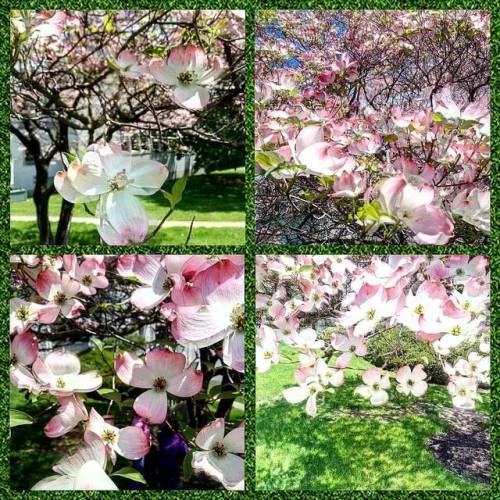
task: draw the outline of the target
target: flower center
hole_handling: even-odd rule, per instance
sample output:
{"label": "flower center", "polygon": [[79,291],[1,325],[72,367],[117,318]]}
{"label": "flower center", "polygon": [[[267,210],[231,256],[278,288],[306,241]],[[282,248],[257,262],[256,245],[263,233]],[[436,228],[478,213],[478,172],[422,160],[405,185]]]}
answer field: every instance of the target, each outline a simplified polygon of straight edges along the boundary
{"label": "flower center", "polygon": [[212,450],[217,456],[221,458],[226,456],[227,454],[227,450],[225,446],[221,443],[219,442],[217,442],[213,445]]}
{"label": "flower center", "polygon": [[372,308],[373,309],[368,310],[368,311],[366,315],[366,319],[370,320],[370,321],[374,319],[376,315],[376,310]]}
{"label": "flower center", "polygon": [[263,358],[267,360],[271,359],[273,355],[270,351],[265,351],[263,355]]}
{"label": "flower center", "polygon": [[53,299],[55,304],[60,305],[64,305],[68,299],[66,295],[64,293],[60,292],[56,292]]}
{"label": "flower center", "polygon": [[163,290],[168,293],[169,292],[170,292],[173,287],[174,287],[175,283],[174,279],[170,277],[167,277],[164,282],[163,285]]}
{"label": "flower center", "polygon": [[464,270],[460,268],[457,268],[456,270],[456,274],[457,276],[461,276],[465,274]]}
{"label": "flower center", "polygon": [[419,315],[425,314],[424,313],[424,306],[420,304],[415,308],[415,313]]}
{"label": "flower center", "polygon": [[245,321],[244,308],[243,304],[239,304],[234,307],[230,317],[232,325],[235,330],[243,332],[244,331]]}
{"label": "flower center", "polygon": [[415,383],[411,380],[408,380],[407,382],[408,386],[413,386],[414,384]]}
{"label": "flower center", "polygon": [[14,352],[11,356],[10,360],[10,364],[13,365],[15,365],[17,362],[17,357],[15,353]]}
{"label": "flower center", "polygon": [[189,72],[182,72],[177,75],[177,78],[180,85],[189,85],[193,80],[193,73],[188,71]]}
{"label": "flower center", "polygon": [[92,277],[89,275],[87,275],[82,278],[81,283],[85,286],[90,286],[92,283]]}
{"label": "flower center", "polygon": [[59,389],[64,389],[66,385],[65,381],[60,377],[58,377],[56,381],[56,387]]}
{"label": "flower center", "polygon": [[350,352],[354,352],[356,351],[356,347],[357,346],[351,345],[349,349]]}
{"label": "flower center", "polygon": [[467,395],[467,391],[463,388],[458,390],[458,395],[464,397]]}
{"label": "flower center", "polygon": [[157,377],[153,382],[153,387],[156,392],[163,392],[165,391],[167,386],[167,382],[165,378],[161,377]]}
{"label": "flower center", "polygon": [[310,395],[313,395],[317,393],[318,392],[316,387],[314,386],[310,386],[308,389]]}
{"label": "flower center", "polygon": [[463,309],[465,310],[469,310],[469,309],[471,305],[470,301],[467,300],[463,305]]}
{"label": "flower center", "polygon": [[380,384],[376,383],[373,385],[373,389],[377,391],[380,389]]}
{"label": "flower center", "polygon": [[24,305],[17,309],[15,313],[16,318],[22,321],[27,321],[29,317],[29,307]]}
{"label": "flower center", "polygon": [[110,191],[120,191],[124,189],[131,181],[132,180],[129,180],[125,171],[125,169],[122,170],[122,171],[117,174],[111,179],[109,181],[108,186]]}
{"label": "flower center", "polygon": [[456,325],[451,330],[451,332],[452,334],[457,336],[461,334],[462,332],[462,330],[460,326]]}
{"label": "flower center", "polygon": [[101,438],[105,443],[110,444],[114,444],[116,440],[116,434],[113,430],[109,429],[105,429],[101,435]]}

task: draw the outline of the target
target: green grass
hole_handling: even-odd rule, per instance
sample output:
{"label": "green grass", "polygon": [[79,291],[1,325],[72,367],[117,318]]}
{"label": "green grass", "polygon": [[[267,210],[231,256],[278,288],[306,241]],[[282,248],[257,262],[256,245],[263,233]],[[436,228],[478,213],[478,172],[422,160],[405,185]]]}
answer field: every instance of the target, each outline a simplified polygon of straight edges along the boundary
{"label": "green grass", "polygon": [[[243,245],[245,240],[244,228],[198,228],[194,227],[189,242],[190,245]],[[38,232],[36,223],[16,222],[11,224],[10,232],[11,244],[19,244],[34,245],[38,244]],[[188,234],[189,228],[185,227],[177,227],[173,228],[165,228],[159,231],[157,235],[146,243],[145,246],[154,245],[181,245],[185,243]],[[83,245],[99,245],[99,236],[95,225],[84,224],[72,224],[69,243],[73,244],[77,243]]]}
{"label": "green grass", "polygon": [[[182,200],[176,208],[169,221],[191,221],[194,216],[196,221],[245,221],[244,171],[239,169],[234,171],[215,172],[209,176],[193,176],[189,178]],[[210,228],[197,228],[195,224],[190,241],[194,245],[242,245],[245,240],[245,231],[244,227]],[[11,222],[11,244],[38,244],[38,233],[35,222]],[[72,223],[69,244],[99,244],[99,238],[95,225]],[[184,244],[188,233],[188,227],[176,228],[162,229],[148,244],[179,245]],[[155,195],[141,198],[150,219],[161,220],[168,209],[168,202],[160,192]],[[32,198],[22,202],[11,203],[11,215],[36,215]],[[50,199],[49,213],[50,217],[58,217],[62,201],[61,195],[55,194]],[[77,204],[73,210],[73,216],[78,217],[91,217],[85,210],[82,204]],[[169,180],[162,189],[170,191],[173,182]],[[89,205],[90,210],[95,213],[95,203]]]}
{"label": "green grass", "polygon": [[[353,390],[359,383],[359,370],[370,366],[365,360],[356,360],[345,373],[346,383],[333,394],[327,394],[319,404],[318,416],[310,419],[305,412],[305,404],[291,405],[280,396],[283,389],[294,385],[293,375],[297,363],[274,365],[269,372],[256,375],[256,487],[260,490],[284,489],[289,490],[357,489],[378,490],[388,489],[401,490],[456,490],[485,488],[480,484],[470,481],[444,469],[427,450],[426,442],[432,436],[449,428],[439,416],[439,409],[431,405],[424,415],[412,412],[412,400],[398,394],[393,383],[390,403],[375,409],[366,401],[353,395]],[[445,387],[431,385],[423,401],[437,405],[450,405]],[[489,408],[488,396],[478,410],[487,412]],[[285,355],[289,358],[289,351],[285,349]]]}

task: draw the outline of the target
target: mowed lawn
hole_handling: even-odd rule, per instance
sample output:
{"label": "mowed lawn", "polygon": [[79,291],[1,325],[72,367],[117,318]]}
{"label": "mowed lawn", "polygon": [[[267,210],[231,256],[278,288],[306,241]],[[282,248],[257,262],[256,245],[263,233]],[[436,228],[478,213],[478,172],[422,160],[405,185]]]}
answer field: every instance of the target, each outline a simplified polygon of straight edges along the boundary
{"label": "mowed lawn", "polygon": [[[296,490],[352,489],[441,490],[485,489],[483,485],[463,478],[443,468],[427,450],[427,442],[430,437],[449,428],[439,416],[439,408],[433,405],[429,406],[424,415],[412,411],[412,400],[398,394],[393,380],[389,404],[375,409],[366,401],[353,395],[354,388],[360,383],[359,369],[371,366],[366,361],[358,359],[351,365],[355,370],[346,370],[346,383],[333,394],[325,394],[325,401],[318,404],[318,417],[312,418],[305,413],[305,404],[292,405],[281,397],[282,389],[295,385],[293,375],[298,364],[284,360],[287,364],[275,365],[266,373],[257,375],[256,390],[257,407],[256,416],[256,485],[259,490],[285,489]],[[437,405],[451,405],[445,387],[431,385],[423,401]],[[485,400],[480,406],[479,411],[488,412],[489,398],[483,396]]]}
{"label": "mowed lawn", "polygon": [[[189,230],[189,224],[194,216],[195,220],[189,244],[202,245],[214,244],[235,245],[244,244],[245,236],[244,222],[245,218],[245,184],[244,169],[235,170],[216,172],[212,174],[189,177],[182,201],[168,220],[173,221],[186,221],[186,225],[182,227],[164,228],[153,238],[146,243],[150,245],[179,245],[185,243]],[[11,221],[11,244],[38,244],[36,222]],[[90,244],[99,244],[99,237],[95,224],[73,223],[69,243]],[[160,191],[151,197],[140,197],[151,220],[160,221],[168,210],[169,204]],[[31,198],[24,202],[11,203],[11,216],[35,216],[35,208]],[[58,218],[62,201],[60,195],[56,194],[51,197],[49,211],[50,216]],[[85,211],[83,204],[74,205],[73,216],[91,218],[93,217]],[[214,227],[197,227],[197,222],[210,222]],[[217,222],[226,223],[237,223],[236,226],[217,227]],[[170,192],[173,182],[169,180],[162,189]],[[89,205],[90,210],[95,214],[95,203]]]}

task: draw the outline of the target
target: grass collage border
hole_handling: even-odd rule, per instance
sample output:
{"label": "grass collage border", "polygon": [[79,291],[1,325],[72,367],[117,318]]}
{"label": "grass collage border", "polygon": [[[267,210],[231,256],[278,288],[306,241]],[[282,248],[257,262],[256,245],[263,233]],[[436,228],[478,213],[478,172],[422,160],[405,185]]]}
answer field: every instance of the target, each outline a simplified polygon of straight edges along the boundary
{"label": "grass collage border", "polygon": [[[2,6],[0,14],[0,231],[1,258],[0,266],[0,327],[4,333],[0,338],[0,498],[66,498],[66,492],[18,492],[10,490],[9,458],[10,450],[8,417],[9,397],[9,338],[8,334],[9,268],[9,256],[14,253],[77,254],[157,253],[172,254],[244,254],[246,259],[245,301],[246,307],[246,362],[245,387],[246,467],[245,492],[201,491],[160,491],[140,492],[141,497],[152,499],[187,495],[191,498],[264,498],[270,494],[266,491],[255,491],[255,372],[255,315],[254,306],[255,284],[255,254],[320,254],[324,253],[357,254],[482,254],[489,257],[492,271],[492,402],[491,412],[492,474],[491,488],[488,493],[480,492],[416,491],[412,492],[376,491],[272,492],[274,498],[401,498],[495,498],[499,490],[499,478],[497,469],[499,454],[499,435],[496,426],[499,414],[498,388],[500,383],[498,325],[500,318],[497,309],[500,290],[497,281],[500,260],[499,239],[496,223],[500,213],[498,187],[499,178],[498,169],[500,80],[498,75],[500,22],[498,4],[495,0],[427,1],[377,0],[373,1],[277,0],[205,0],[156,0],[152,1],[130,0],[90,0],[85,3],[75,0],[56,0],[26,1],[18,0]],[[476,9],[489,10],[491,14],[491,103],[492,125],[492,219],[493,229],[490,246],[453,245],[449,247],[414,245],[383,246],[371,245],[255,245],[254,240],[255,231],[254,188],[254,110],[253,106],[254,38],[255,33],[254,14],[259,9],[342,9],[355,10],[384,9]],[[135,246],[69,245],[65,246],[11,245],[9,234],[10,207],[9,97],[9,34],[11,9],[83,9],[87,10],[100,9],[160,10],[171,9],[241,9],[246,11],[246,167],[246,244],[242,246]],[[72,492],[71,499],[98,498],[130,498],[135,492],[122,491],[115,493],[99,493]]]}

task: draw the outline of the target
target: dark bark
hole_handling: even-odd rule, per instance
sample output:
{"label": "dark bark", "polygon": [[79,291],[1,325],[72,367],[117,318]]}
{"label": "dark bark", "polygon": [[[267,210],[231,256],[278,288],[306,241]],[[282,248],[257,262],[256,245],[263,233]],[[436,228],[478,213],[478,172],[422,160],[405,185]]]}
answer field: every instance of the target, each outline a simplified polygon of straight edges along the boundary
{"label": "dark bark", "polygon": [[55,240],[55,244],[59,245],[63,245],[68,243],[72,217],[72,212],[74,204],[67,201],[68,200],[63,199],[60,211],[59,220],[56,233]]}
{"label": "dark bark", "polygon": [[36,172],[35,187],[33,195],[33,199],[36,209],[37,221],[39,232],[39,239],[41,244],[53,244],[53,238],[50,225],[49,214],[49,206],[50,190],[47,185],[48,181],[48,173],[49,163],[39,159],[35,159]]}
{"label": "dark bark", "polygon": [[[62,203],[60,211],[58,224],[55,237],[55,244],[62,245],[67,244],[71,225],[72,215],[74,204],[62,198]],[[59,121],[58,147],[60,152],[65,152],[69,151],[68,125],[64,121]]]}

